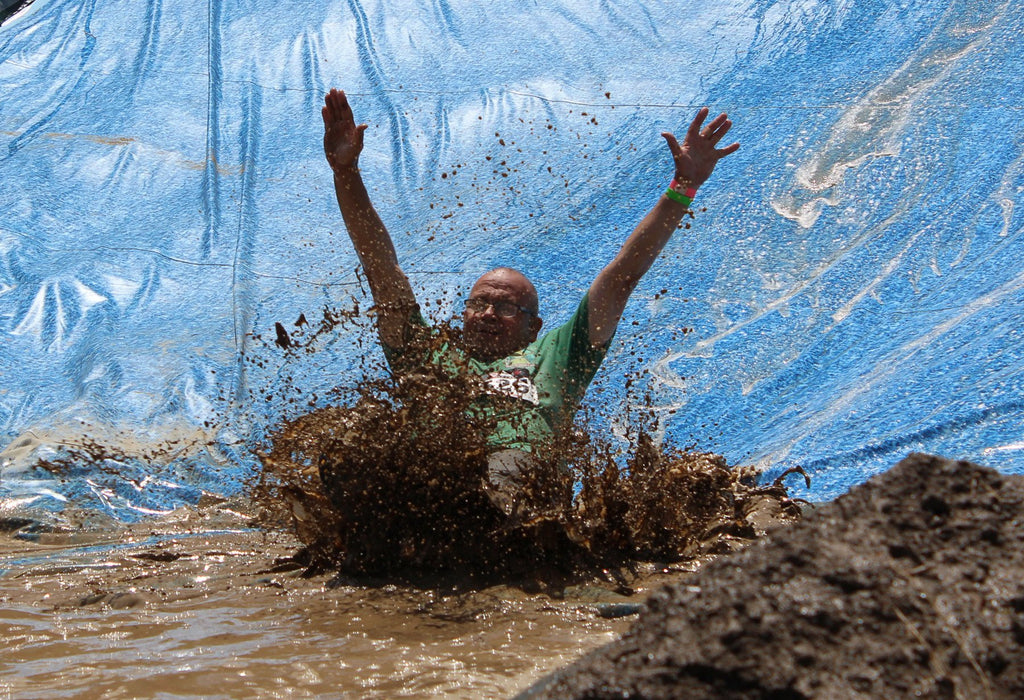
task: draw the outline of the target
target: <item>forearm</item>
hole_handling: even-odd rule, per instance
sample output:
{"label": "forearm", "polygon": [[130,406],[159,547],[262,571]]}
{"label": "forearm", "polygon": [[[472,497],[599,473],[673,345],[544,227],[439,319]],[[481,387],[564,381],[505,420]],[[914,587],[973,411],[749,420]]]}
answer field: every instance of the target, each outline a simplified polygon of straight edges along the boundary
{"label": "forearm", "polygon": [[389,234],[379,215],[373,206],[358,170],[354,168],[335,170],[334,181],[337,200],[350,238],[366,274],[374,300],[379,304],[414,299],[410,284],[400,268],[394,246]]}
{"label": "forearm", "polygon": [[654,206],[642,220],[627,239],[616,256],[599,275],[595,283],[610,284],[623,295],[628,297],[643,276],[648,271],[676,230],[688,211],[687,207],[662,195]]}
{"label": "forearm", "polygon": [[669,198],[663,194],[626,240],[618,254],[598,275],[590,287],[590,339],[593,346],[603,345],[612,337],[631,293],[656,260],[688,211],[685,205]]}
{"label": "forearm", "polygon": [[600,273],[590,289],[590,313],[589,328],[591,345],[597,346],[607,343],[613,335],[630,294],[658,256],[686,213],[693,194],[692,190],[701,186],[711,175],[720,159],[736,151],[740,143],[734,143],[721,149],[715,148],[733,125],[724,112],[701,128],[710,110],[705,107],[700,109],[688,128],[684,142],[681,146],[672,133],[663,133],[673,157],[675,168],[672,197],[665,193],[630,236],[614,260]]}
{"label": "forearm", "polygon": [[334,181],[336,197],[351,241],[364,270],[377,310],[379,331],[383,340],[392,347],[402,347],[404,334],[403,329],[417,303],[408,279],[400,268],[393,243],[384,224],[372,203],[357,167],[334,168]]}

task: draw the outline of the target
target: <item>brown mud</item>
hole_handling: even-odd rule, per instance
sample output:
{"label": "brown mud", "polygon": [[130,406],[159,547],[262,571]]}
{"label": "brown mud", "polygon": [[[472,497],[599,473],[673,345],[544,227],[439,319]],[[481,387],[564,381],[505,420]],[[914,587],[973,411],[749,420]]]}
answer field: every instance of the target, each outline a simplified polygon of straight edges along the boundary
{"label": "brown mud", "polygon": [[774,531],[769,538],[739,553],[713,561],[690,579],[661,589],[648,600],[646,609],[626,635],[524,692],[519,698],[791,698],[1021,698],[1024,690],[1024,476],[1005,476],[981,466],[914,454],[895,467],[815,511],[800,523]]}
{"label": "brown mud", "polygon": [[[536,465],[525,474],[510,506],[504,508],[486,479],[488,457],[484,438],[493,426],[476,404],[483,392],[479,377],[426,363],[402,374],[359,385],[357,401],[352,406],[323,408],[284,423],[274,436],[270,450],[260,456],[264,467],[258,493],[269,523],[290,524],[305,547],[298,557],[314,571],[335,570],[348,575],[431,585],[458,580],[469,587],[512,581],[553,591],[596,574],[624,583],[640,561],[680,562],[729,551],[760,536],[772,525],[799,519],[801,511],[782,485],[758,486],[752,469],[730,467],[719,455],[658,448],[642,431],[625,463],[611,446],[574,429],[560,443],[536,452]],[[451,341],[451,330],[442,330],[441,341]],[[439,335],[425,339],[436,346]]]}
{"label": "brown mud", "polygon": [[255,527],[254,505],[245,499],[209,500],[136,525],[94,524],[41,529],[29,519],[6,518],[0,525],[0,631],[5,644],[0,664],[0,697],[38,698],[155,697],[202,698],[355,697],[366,698],[503,697],[527,687],[538,678],[621,634],[652,588],[686,575],[699,565],[696,561],[670,566],[638,565],[626,590],[615,584],[584,582],[546,593],[525,591],[523,586],[501,584],[467,590],[454,586],[409,586],[362,577],[356,585],[329,572],[314,576],[292,556],[301,545],[290,532]]}

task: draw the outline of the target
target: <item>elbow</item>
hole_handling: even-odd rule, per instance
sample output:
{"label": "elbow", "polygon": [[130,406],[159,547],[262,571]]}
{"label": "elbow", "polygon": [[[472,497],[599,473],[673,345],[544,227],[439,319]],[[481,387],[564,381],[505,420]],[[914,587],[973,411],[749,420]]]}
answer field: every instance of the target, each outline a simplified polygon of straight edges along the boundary
{"label": "elbow", "polygon": [[632,293],[642,278],[642,274],[632,271],[624,271],[617,274],[613,275],[612,284],[619,290],[627,296]]}
{"label": "elbow", "polygon": [[628,298],[639,282],[642,275],[632,271],[626,270],[611,265],[600,273],[595,280],[592,289],[600,295],[618,298]]}

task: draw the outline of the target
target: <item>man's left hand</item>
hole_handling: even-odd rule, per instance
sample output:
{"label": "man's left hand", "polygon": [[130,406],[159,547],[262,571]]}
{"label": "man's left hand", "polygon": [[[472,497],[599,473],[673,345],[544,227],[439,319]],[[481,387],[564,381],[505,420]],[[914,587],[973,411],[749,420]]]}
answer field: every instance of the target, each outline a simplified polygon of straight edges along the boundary
{"label": "man's left hand", "polygon": [[709,178],[719,160],[739,149],[739,143],[735,142],[724,148],[716,148],[720,141],[733,125],[725,113],[720,114],[706,126],[701,127],[710,110],[703,106],[689,126],[684,142],[681,146],[672,133],[666,132],[662,133],[671,151],[675,164],[675,178],[681,185],[698,188]]}

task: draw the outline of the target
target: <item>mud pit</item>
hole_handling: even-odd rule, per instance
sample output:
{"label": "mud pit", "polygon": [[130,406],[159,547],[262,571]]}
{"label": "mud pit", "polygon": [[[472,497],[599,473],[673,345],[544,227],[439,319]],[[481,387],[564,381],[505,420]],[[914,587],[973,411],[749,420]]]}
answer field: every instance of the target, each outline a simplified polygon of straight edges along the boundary
{"label": "mud pit", "polygon": [[761,535],[770,525],[800,518],[800,507],[788,498],[782,483],[758,487],[750,469],[731,468],[717,455],[658,449],[641,434],[627,463],[618,463],[610,447],[585,438],[580,430],[541,454],[506,511],[486,482],[487,452],[483,437],[492,427],[473,406],[482,391],[478,378],[425,366],[399,377],[362,384],[354,406],[321,409],[286,423],[274,438],[272,449],[262,456],[264,476],[260,491],[270,522],[291,524],[305,547],[300,557],[315,571],[334,569],[346,574],[433,585],[439,580],[462,579],[469,587],[516,581],[557,591],[574,580],[598,573],[624,584],[640,561],[674,562],[729,551]]}
{"label": "mud pit", "polygon": [[768,540],[710,564],[688,580],[664,588],[649,599],[646,611],[623,638],[593,653],[521,695],[522,699],[559,698],[1021,698],[1024,690],[1024,476],[1004,476],[980,466],[914,454],[886,473],[865,483],[791,527],[775,531]]}

